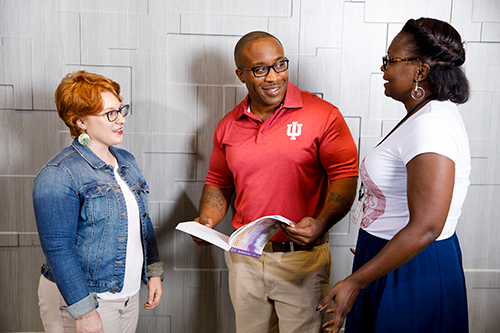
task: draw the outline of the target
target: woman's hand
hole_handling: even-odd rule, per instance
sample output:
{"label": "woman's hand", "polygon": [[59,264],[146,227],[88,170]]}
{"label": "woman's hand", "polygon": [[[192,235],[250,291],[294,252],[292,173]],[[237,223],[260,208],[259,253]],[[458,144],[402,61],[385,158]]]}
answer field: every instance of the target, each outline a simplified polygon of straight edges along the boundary
{"label": "woman's hand", "polygon": [[150,277],[148,283],[148,300],[144,305],[144,309],[149,310],[150,310],[156,307],[159,303],[163,294],[162,284],[161,281],[161,277]]}
{"label": "woman's hand", "polygon": [[328,322],[324,326],[333,326],[332,333],[336,333],[340,330],[347,315],[350,311],[360,290],[370,283],[387,274],[406,263],[438,238],[443,229],[451,202],[453,190],[455,166],[452,160],[442,155],[431,153],[425,153],[415,157],[407,165],[408,180],[407,188],[410,217],[408,224],[395,235],[378,254],[346,279],[336,284],[321,302],[319,309],[324,309],[332,299],[334,307],[325,312],[334,314],[334,319]]}
{"label": "woman's hand", "polygon": [[75,319],[75,325],[77,333],[104,333],[101,319],[99,313],[95,309],[90,312],[86,314]]}
{"label": "woman's hand", "polygon": [[327,310],[326,313],[334,313],[334,319],[325,323],[322,327],[328,327],[333,325],[333,327],[329,333],[335,333],[339,332],[343,325],[345,319],[351,309],[360,290],[360,289],[350,276],[344,280],[337,283],[322,300],[317,310],[322,310],[328,306],[328,303],[333,300],[333,308]]}

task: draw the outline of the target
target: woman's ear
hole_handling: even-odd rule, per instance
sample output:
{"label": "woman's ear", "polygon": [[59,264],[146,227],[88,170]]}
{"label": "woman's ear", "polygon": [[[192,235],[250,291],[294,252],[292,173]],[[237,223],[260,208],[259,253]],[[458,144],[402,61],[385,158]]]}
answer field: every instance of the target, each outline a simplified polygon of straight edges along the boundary
{"label": "woman's ear", "polygon": [[85,131],[86,129],[86,127],[83,119],[79,119],[76,121],[76,125],[82,130]]}
{"label": "woman's ear", "polygon": [[430,71],[430,66],[426,63],[422,63],[419,69],[418,68],[417,79],[418,81],[422,81],[425,80],[428,75]]}

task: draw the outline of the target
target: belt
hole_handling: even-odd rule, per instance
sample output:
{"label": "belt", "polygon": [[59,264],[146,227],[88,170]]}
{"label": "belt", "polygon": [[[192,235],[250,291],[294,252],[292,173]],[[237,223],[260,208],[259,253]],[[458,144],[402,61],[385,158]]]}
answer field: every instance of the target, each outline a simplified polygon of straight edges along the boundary
{"label": "belt", "polygon": [[284,242],[279,242],[271,241],[267,242],[263,250],[267,252],[289,252],[302,251],[309,250],[318,245],[324,244],[328,239],[330,233],[325,233],[314,241],[308,244],[304,245],[299,245],[294,243],[290,241]]}

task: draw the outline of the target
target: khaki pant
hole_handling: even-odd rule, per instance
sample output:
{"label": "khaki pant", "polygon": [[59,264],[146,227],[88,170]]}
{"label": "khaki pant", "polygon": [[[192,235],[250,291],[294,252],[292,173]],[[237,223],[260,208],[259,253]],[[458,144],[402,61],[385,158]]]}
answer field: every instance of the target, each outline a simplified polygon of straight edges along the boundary
{"label": "khaki pant", "polygon": [[321,327],[324,321],[324,311],[319,312],[315,310],[321,300],[329,290],[329,282],[331,266],[331,254],[328,242],[314,247],[310,250],[284,253],[280,252],[272,253],[266,252],[259,258],[252,257],[226,252],[225,257],[229,272],[229,287],[231,300],[235,311],[237,333],[272,333],[276,332],[287,333],[315,333],[322,332]]}
{"label": "khaki pant", "polygon": [[[41,317],[44,328],[47,333],[72,333],[76,332],[75,325],[75,321],[66,310],[60,310],[60,306],[67,306],[55,283],[47,279],[42,275],[40,279],[38,292],[40,312]],[[134,296],[116,300],[107,300],[99,299],[99,306],[97,309],[102,321],[105,333],[134,333],[137,327],[139,312],[139,292]]]}

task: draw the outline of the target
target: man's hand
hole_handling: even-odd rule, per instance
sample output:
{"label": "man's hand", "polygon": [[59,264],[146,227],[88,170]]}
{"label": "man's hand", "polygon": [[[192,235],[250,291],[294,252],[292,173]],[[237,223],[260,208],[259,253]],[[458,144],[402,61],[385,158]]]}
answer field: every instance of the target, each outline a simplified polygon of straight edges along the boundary
{"label": "man's hand", "polygon": [[305,245],[310,243],[314,241],[325,233],[325,222],[317,220],[311,217],[304,217],[300,222],[296,224],[291,226],[281,223],[281,227],[284,232],[289,239],[296,244],[301,245]]}
{"label": "man's hand", "polygon": [[293,227],[289,227],[283,224],[280,226],[290,240],[299,245],[305,245],[314,241],[328,231],[332,226],[343,218],[348,212],[352,204],[356,194],[357,181],[357,177],[348,177],[330,181],[329,189],[322,210],[316,219],[310,217],[306,217]]}
{"label": "man's hand", "polygon": [[[205,216],[201,216],[196,218],[193,220],[203,225],[212,229],[216,226],[215,225],[212,219]],[[204,240],[194,236],[191,236],[194,242],[198,245],[202,246],[206,246],[211,245],[211,243],[204,241]]]}
{"label": "man's hand", "polygon": [[[213,185],[205,185],[203,191],[200,201],[200,216],[193,220],[209,228],[213,229],[224,217],[227,211],[228,205],[229,204],[233,189],[222,189]],[[194,242],[198,245],[206,246],[211,244],[197,237],[191,236]]]}
{"label": "man's hand", "polygon": [[77,333],[104,333],[101,319],[99,314],[96,309],[86,314],[75,319],[75,325]]}
{"label": "man's hand", "polygon": [[163,294],[162,284],[161,281],[161,277],[150,277],[148,283],[148,300],[144,305],[144,309],[149,310],[150,310],[156,307],[159,303]]}

